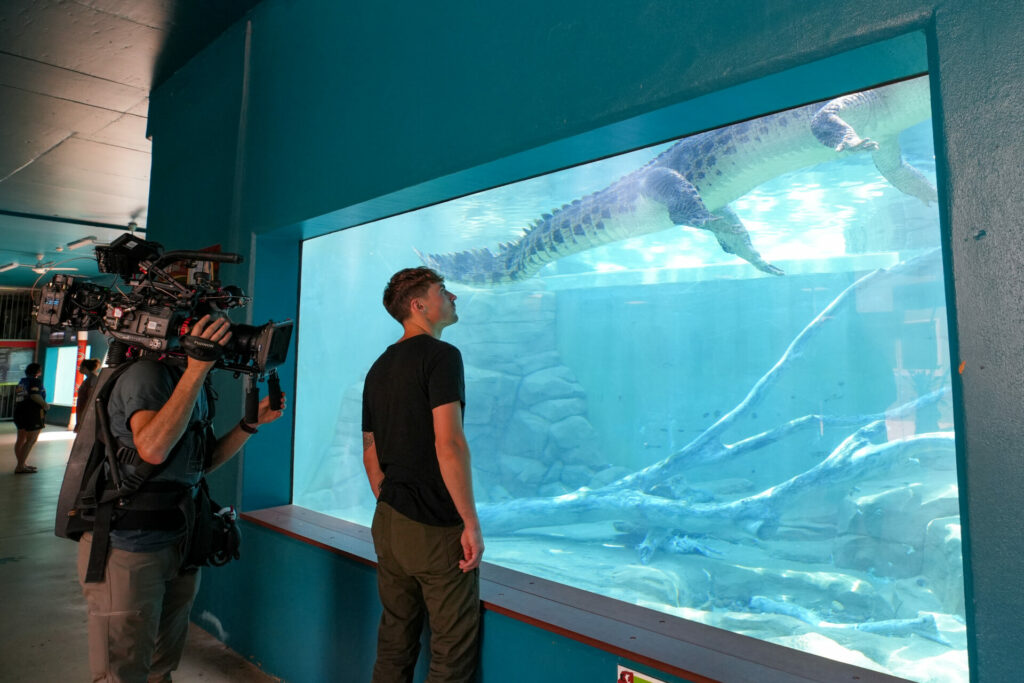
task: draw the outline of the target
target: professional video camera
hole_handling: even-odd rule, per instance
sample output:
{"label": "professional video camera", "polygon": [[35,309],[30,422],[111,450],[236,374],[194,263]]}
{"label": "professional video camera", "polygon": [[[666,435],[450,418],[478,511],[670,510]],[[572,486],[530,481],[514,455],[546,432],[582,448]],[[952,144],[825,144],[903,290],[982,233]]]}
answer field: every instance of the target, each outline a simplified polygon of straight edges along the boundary
{"label": "professional video camera", "polygon": [[[188,334],[194,322],[205,316],[249,303],[240,288],[221,285],[200,269],[193,270],[191,278],[176,279],[168,267],[176,263],[178,272],[202,262],[241,263],[239,254],[196,251],[166,251],[158,244],[125,233],[108,245],[94,248],[100,272],[119,276],[107,287],[77,276],[57,274],[41,290],[35,312],[37,323],[52,327],[101,331],[112,338],[105,368],[97,380],[69,458],[58,501],[55,534],[76,540],[89,530],[95,539],[84,581],[103,580],[110,532],[118,524],[140,523],[138,515],[179,514],[188,522],[188,565],[221,564],[238,556],[239,532],[232,514],[217,513],[203,479],[199,492],[143,488],[162,467],[143,460],[132,445],[117,440],[111,427],[107,402],[120,375],[129,370],[134,359],[155,358],[187,363],[187,356],[214,362],[216,367],[246,375],[245,422],[255,425],[260,417],[257,381],[267,378],[269,407],[273,410],[283,409],[283,396],[276,368],[286,360],[292,329],[291,321],[254,326],[234,323],[226,345]],[[207,437],[200,441],[212,446],[212,438]],[[128,525],[125,529],[148,528]]]}
{"label": "professional video camera", "polygon": [[[194,322],[205,314],[245,305],[250,301],[238,287],[221,285],[202,272],[192,283],[184,284],[164,270],[169,264],[203,262],[240,263],[243,258],[239,254],[196,251],[171,251],[163,253],[160,245],[125,233],[108,245],[94,247],[100,272],[118,275],[130,289],[126,292],[116,284],[107,288],[78,276],[57,274],[42,289],[36,311],[36,320],[43,325],[81,330],[99,329],[119,342],[112,344],[107,364],[116,365],[137,348],[144,355],[162,355],[183,360],[196,338],[183,337]],[[271,321],[259,327],[242,324],[231,325],[231,337],[215,367],[249,375],[251,382],[285,361],[290,341],[293,322],[275,323]]]}

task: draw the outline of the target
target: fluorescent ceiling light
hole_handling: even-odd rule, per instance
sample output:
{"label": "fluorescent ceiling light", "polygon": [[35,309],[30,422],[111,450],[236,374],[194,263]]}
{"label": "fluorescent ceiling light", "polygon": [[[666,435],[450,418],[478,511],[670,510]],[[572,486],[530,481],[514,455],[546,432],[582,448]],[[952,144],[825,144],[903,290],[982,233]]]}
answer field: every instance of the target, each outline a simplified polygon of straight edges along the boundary
{"label": "fluorescent ceiling light", "polygon": [[67,249],[73,250],[89,245],[94,244],[97,239],[97,236],[88,236],[77,240],[70,242],[66,245]]}

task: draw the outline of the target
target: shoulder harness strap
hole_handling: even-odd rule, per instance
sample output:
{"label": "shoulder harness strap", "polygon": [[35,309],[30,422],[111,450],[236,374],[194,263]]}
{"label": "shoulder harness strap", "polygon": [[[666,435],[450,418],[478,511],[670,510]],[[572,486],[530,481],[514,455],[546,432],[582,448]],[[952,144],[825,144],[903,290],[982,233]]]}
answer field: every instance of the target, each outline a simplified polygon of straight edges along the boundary
{"label": "shoulder harness strap", "polygon": [[[140,491],[145,483],[169,465],[171,457],[156,466],[144,461],[135,449],[118,442],[111,431],[107,403],[116,380],[134,361],[128,361],[116,368],[113,374],[95,397],[98,438],[103,444],[111,480],[108,485],[103,474],[102,462],[97,462],[86,478],[88,484],[82,496],[83,505],[94,501],[96,509],[92,543],[85,582],[99,582],[103,580],[110,543],[110,533],[116,512],[120,512],[118,519],[143,528],[150,522],[157,528],[163,523],[158,512],[182,510],[189,527],[192,520],[182,503],[184,499],[191,498],[192,487],[175,485],[167,488],[155,487]],[[134,469],[132,474],[124,476],[120,464],[131,464]],[[204,420],[189,427],[209,430],[209,420]],[[205,451],[204,458],[208,458],[210,449],[209,439],[204,437]],[[207,404],[213,405],[208,391]]]}

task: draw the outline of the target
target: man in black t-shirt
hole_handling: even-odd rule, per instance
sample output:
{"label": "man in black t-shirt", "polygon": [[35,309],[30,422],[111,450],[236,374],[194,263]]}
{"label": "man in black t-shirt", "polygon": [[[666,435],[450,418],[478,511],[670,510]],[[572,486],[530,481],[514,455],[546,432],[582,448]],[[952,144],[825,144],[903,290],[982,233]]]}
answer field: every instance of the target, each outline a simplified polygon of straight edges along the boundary
{"label": "man in black t-shirt", "polygon": [[455,295],[445,290],[443,280],[435,271],[423,267],[401,270],[392,277],[382,297],[385,308],[403,327],[403,337],[387,348],[369,370],[364,384],[362,425],[365,469],[378,503],[371,528],[378,560],[378,584],[382,608],[373,683],[411,682],[419,650],[419,642],[425,614],[429,614],[431,629],[431,661],[426,683],[471,681],[478,662],[479,602],[478,568],[484,548],[473,496],[469,450],[462,425],[465,402],[464,371],[459,349],[439,339],[443,329],[456,322]]}

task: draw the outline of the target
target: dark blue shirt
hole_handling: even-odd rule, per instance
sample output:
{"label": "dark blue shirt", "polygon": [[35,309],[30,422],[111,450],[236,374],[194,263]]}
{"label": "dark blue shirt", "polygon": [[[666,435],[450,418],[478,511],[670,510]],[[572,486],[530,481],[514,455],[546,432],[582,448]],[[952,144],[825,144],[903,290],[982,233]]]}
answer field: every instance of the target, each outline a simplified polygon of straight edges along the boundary
{"label": "dark blue shirt", "polygon": [[[156,361],[142,360],[134,363],[117,379],[108,401],[108,409],[111,431],[119,443],[134,448],[130,422],[132,416],[140,410],[159,411],[170,397],[181,375],[181,369]],[[147,481],[179,482],[184,486],[191,486],[198,483],[203,473],[204,453],[202,432],[193,426],[208,419],[209,408],[205,391],[201,391],[189,419],[189,426],[182,438],[172,449],[168,456],[169,462],[160,472]],[[186,533],[184,527],[178,531],[154,530],[112,530],[111,543],[116,548],[136,552],[151,552],[168,546],[178,541]],[[133,468],[124,465],[129,474]]]}
{"label": "dark blue shirt", "polygon": [[39,395],[45,402],[46,398],[46,391],[43,385],[41,377],[23,377],[19,382],[16,388],[16,402],[20,402],[24,400],[28,400],[31,395]]}

